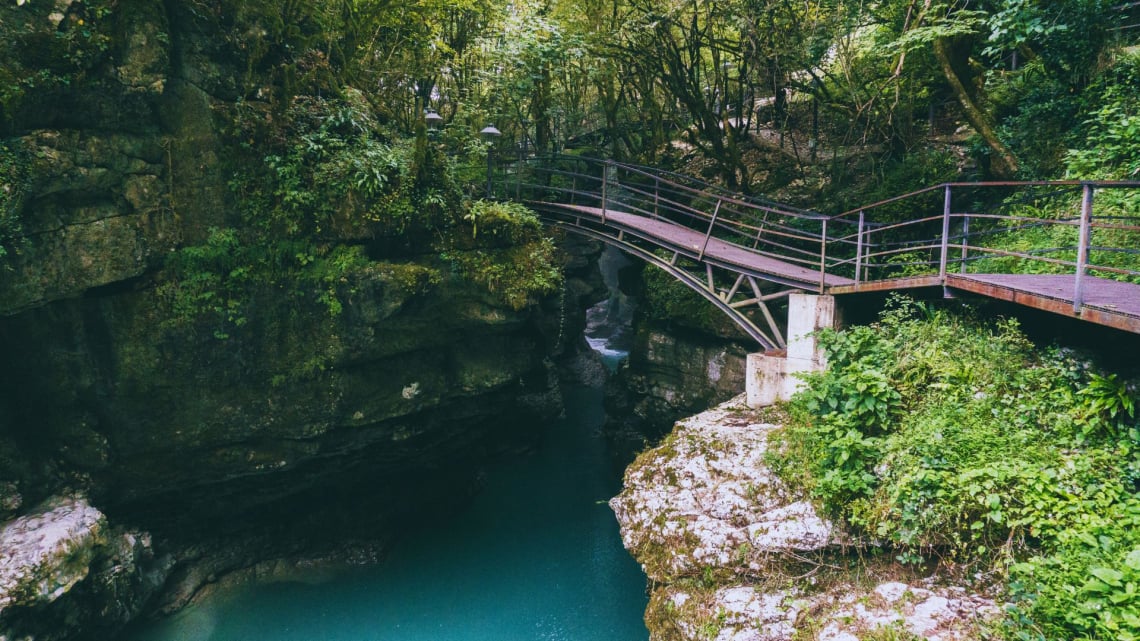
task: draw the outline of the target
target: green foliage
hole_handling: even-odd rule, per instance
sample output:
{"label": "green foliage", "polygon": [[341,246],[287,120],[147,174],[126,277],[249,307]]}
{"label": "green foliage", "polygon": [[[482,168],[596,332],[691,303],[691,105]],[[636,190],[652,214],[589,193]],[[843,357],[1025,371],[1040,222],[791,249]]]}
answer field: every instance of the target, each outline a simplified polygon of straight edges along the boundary
{"label": "green foliage", "polygon": [[[0,21],[7,29],[8,41],[0,44],[0,92],[0,117],[9,118],[19,110],[28,93],[58,90],[85,82],[97,66],[106,60],[112,47],[115,4],[114,0],[90,0],[67,7],[62,13],[48,2],[27,3],[11,15],[10,24]],[[48,16],[54,11],[58,13],[59,21],[52,29],[43,28],[45,24],[51,24],[56,21]]]}
{"label": "green foliage", "polygon": [[[798,397],[795,414],[802,423],[787,433],[795,451],[791,458],[803,464],[800,479],[829,515],[840,518],[851,517],[844,512],[851,504],[869,499],[874,492],[876,481],[873,471],[881,455],[880,437],[891,427],[892,415],[897,412],[900,397],[879,365],[889,356],[890,343],[880,339],[872,328],[857,328],[847,332],[823,331],[819,337],[821,347],[827,355],[829,367],[826,372],[811,375],[807,389]],[[790,467],[778,465],[786,473]]]}
{"label": "green foliage", "polygon": [[556,248],[551,238],[535,238],[508,247],[444,252],[442,257],[451,263],[453,270],[460,276],[485,287],[495,296],[515,310],[519,310],[534,302],[535,297],[555,292],[562,285],[563,277],[556,255]]}
{"label": "green foliage", "polygon": [[30,159],[16,146],[0,140],[0,260],[17,250],[23,242],[23,229],[21,218],[24,197],[30,179],[29,170]]}
{"label": "green foliage", "polygon": [[523,205],[511,202],[480,200],[470,204],[463,219],[471,225],[472,238],[476,238],[481,227],[484,234],[513,243],[534,237],[541,227],[540,221],[532,211]]}
{"label": "green foliage", "polygon": [[265,293],[318,302],[334,317],[342,312],[341,296],[350,292],[349,277],[369,263],[359,246],[317,246],[304,241],[244,242],[236,229],[211,228],[206,243],[184,248],[171,254],[166,263],[158,294],[170,305],[171,315],[167,323],[168,328],[205,327],[218,339],[225,340],[255,317],[258,297]]}
{"label": "green foliage", "polygon": [[1118,379],[1116,374],[1103,376],[1090,372],[1088,385],[1079,392],[1079,396],[1084,400],[1089,420],[1102,422],[1112,425],[1116,420],[1136,419],[1136,397],[1135,390],[1130,388],[1124,381]]}
{"label": "green foliage", "polygon": [[[1080,230],[1073,222],[1080,216],[1080,192],[1072,191],[1067,194],[1030,203],[1017,202],[1018,196],[1013,197],[1001,213],[1026,219],[1023,223],[1013,219],[1011,231],[991,230],[970,243],[1007,252],[1066,262],[1070,264],[988,253],[970,264],[969,269],[977,273],[1074,274]],[[1140,195],[1133,190],[1100,189],[1095,192],[1093,217],[1095,222],[1090,232],[1088,263],[1093,276],[1140,283],[1140,276],[1094,268],[1099,267],[1140,272],[1140,256],[1124,251],[1112,251],[1097,248],[1134,248],[1140,244],[1140,232],[1127,228],[1140,218]],[[1108,222],[1117,226],[1102,227],[1097,225]],[[977,230],[976,226],[971,229],[973,235]]]}
{"label": "green foliage", "polygon": [[1140,547],[1136,525],[1140,512],[1136,494],[1140,459],[1135,388],[1112,375],[1101,375],[1059,349],[1039,354],[1011,322],[984,323],[896,298],[875,326],[820,334],[829,359],[829,371],[808,376],[806,389],[792,400],[790,424],[778,435],[770,457],[777,472],[810,494],[827,514],[894,546],[901,561],[918,562],[935,558],[999,569],[1014,561],[1011,588],[1017,607],[1007,630],[1013,638],[1129,638],[1140,633],[1135,615],[1135,579],[1128,568],[1128,554]]}
{"label": "green foliage", "polygon": [[1010,591],[1014,602],[1005,630],[1010,638],[1034,640],[1061,639],[1134,640],[1140,638],[1140,515],[1140,501],[1129,497],[1090,517],[1086,526],[1063,533],[1060,545],[1050,553],[1035,555],[1010,567]]}
{"label": "green foliage", "polygon": [[730,337],[739,335],[739,331],[728,317],[718,310],[700,295],[664,271],[648,265],[641,273],[645,287],[644,294],[645,304],[639,307],[639,313],[644,313],[655,319],[707,332],[716,335]]}
{"label": "green foliage", "polygon": [[[345,229],[371,228],[373,232],[416,235],[450,226],[460,205],[460,196],[445,156],[421,134],[417,139],[394,138],[380,127],[363,95],[350,88],[341,100],[301,96],[294,99],[276,133],[284,142],[262,159],[265,172],[239,171],[231,185],[241,200],[243,221],[268,235],[289,237],[330,235],[334,227]],[[255,124],[238,122],[237,133],[255,129]]]}
{"label": "green foliage", "polygon": [[1070,177],[1092,179],[1135,179],[1140,176],[1140,109],[1135,98],[1140,94],[1140,54],[1124,55],[1091,90],[1097,98],[1089,102],[1093,105],[1076,141],[1080,145],[1070,150],[1066,158],[1067,172]]}

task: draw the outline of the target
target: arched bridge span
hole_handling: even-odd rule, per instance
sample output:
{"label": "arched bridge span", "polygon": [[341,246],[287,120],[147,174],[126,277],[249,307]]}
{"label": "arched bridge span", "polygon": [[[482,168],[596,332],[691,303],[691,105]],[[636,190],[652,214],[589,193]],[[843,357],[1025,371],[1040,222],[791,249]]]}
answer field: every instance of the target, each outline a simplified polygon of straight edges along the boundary
{"label": "arched bridge span", "polygon": [[765,350],[781,349],[787,343],[772,307],[792,292],[844,295],[862,292],[941,286],[947,295],[963,292],[1004,300],[1140,334],[1140,181],[1075,181],[946,183],[830,216],[755,197],[743,196],[683,175],[635,165],[571,156],[531,158],[505,167],[496,184],[496,196],[529,204],[549,224],[609,243],[668,272],[721,310]]}

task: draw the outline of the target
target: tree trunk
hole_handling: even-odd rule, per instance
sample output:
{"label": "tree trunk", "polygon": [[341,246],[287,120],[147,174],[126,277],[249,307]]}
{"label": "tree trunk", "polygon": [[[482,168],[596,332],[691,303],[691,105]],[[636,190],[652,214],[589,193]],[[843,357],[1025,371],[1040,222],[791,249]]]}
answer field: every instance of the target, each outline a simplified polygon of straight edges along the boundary
{"label": "tree trunk", "polygon": [[996,174],[1006,177],[1012,177],[1018,172],[1018,163],[1011,151],[999,139],[988,115],[977,104],[966,88],[953,66],[944,39],[936,39],[933,44],[934,53],[950,86],[963,108],[968,122],[985,141],[994,153],[992,167]]}

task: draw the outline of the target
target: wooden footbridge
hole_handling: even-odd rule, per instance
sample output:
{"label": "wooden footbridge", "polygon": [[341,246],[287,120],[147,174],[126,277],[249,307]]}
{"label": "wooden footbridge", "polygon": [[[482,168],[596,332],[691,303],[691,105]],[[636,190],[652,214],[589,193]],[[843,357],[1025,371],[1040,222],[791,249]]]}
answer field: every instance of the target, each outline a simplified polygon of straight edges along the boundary
{"label": "wooden footbridge", "polygon": [[795,291],[837,295],[941,286],[946,296],[969,292],[1140,334],[1140,182],[1079,181],[946,183],[830,216],[724,190],[690,177],[636,165],[570,156],[531,158],[506,169],[495,185],[496,196],[527,203],[550,224],[608,243],[663,269],[718,307],[766,350],[784,349],[786,341],[773,309],[780,299]]}

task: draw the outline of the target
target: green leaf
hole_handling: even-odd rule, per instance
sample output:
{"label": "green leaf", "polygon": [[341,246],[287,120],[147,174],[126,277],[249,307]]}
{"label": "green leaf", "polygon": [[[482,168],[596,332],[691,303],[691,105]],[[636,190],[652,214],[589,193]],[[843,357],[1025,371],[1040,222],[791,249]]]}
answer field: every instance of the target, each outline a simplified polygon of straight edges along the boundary
{"label": "green leaf", "polygon": [[1124,575],[1120,572],[1109,568],[1097,567],[1089,570],[1090,574],[1107,584],[1114,587],[1122,587],[1122,580]]}
{"label": "green leaf", "polygon": [[1127,554],[1124,561],[1126,567],[1136,571],[1140,571],[1140,548],[1136,548]]}

